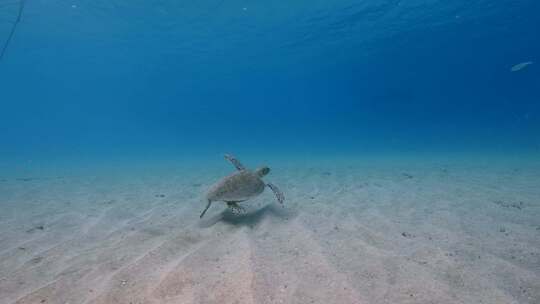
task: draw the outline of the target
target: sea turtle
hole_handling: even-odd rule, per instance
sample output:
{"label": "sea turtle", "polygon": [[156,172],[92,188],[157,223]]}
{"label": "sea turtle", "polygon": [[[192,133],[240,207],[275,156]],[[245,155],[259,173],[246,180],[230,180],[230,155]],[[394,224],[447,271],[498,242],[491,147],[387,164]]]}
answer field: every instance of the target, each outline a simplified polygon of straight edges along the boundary
{"label": "sea turtle", "polygon": [[273,191],[279,203],[283,205],[284,199],[284,195],[278,188],[278,187],[270,183],[265,183],[261,178],[269,173],[270,169],[268,167],[264,166],[253,171],[246,169],[237,159],[230,155],[225,155],[225,159],[229,161],[235,166],[238,171],[230,175],[223,178],[211,187],[207,192],[206,197],[208,204],[199,217],[202,218],[211,205],[212,202],[217,201],[222,201],[227,203],[228,207],[235,211],[245,211],[238,203],[254,197],[262,193],[267,185],[272,191]]}

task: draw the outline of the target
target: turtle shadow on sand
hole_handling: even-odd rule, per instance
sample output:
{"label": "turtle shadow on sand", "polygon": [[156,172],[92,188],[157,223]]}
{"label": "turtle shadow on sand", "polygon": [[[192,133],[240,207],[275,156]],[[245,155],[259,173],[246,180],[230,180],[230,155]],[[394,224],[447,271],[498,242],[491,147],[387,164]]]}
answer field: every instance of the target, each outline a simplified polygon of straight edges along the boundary
{"label": "turtle shadow on sand", "polygon": [[284,208],[273,204],[269,204],[258,210],[240,215],[234,213],[229,208],[205,221],[201,221],[198,225],[202,228],[207,228],[212,226],[221,221],[222,222],[235,226],[245,226],[251,228],[255,227],[262,222],[265,218],[272,217],[280,219],[284,221],[291,219],[297,216],[296,212]]}

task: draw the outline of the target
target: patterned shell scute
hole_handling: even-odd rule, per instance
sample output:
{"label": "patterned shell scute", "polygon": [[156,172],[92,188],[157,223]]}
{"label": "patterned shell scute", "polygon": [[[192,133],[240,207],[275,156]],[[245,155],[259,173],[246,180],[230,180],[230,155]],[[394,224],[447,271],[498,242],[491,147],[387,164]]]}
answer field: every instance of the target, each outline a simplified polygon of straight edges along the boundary
{"label": "patterned shell scute", "polygon": [[255,173],[248,171],[239,171],[222,179],[210,188],[207,194],[207,199],[214,201],[243,201],[258,195],[264,191],[265,185],[263,181]]}

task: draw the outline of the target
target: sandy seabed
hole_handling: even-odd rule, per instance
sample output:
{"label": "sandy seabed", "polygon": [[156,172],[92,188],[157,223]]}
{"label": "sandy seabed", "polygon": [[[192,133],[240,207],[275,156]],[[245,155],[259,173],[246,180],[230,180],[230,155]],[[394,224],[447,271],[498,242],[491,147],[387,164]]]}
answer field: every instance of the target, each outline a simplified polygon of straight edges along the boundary
{"label": "sandy seabed", "polygon": [[204,192],[213,182],[235,169],[226,164],[215,169],[196,165],[189,168],[151,167],[145,170],[103,169],[81,173],[69,172],[62,174],[41,171],[35,174],[15,172],[0,177],[0,303],[286,303],[540,303],[540,162],[480,164],[455,162],[351,163],[329,161],[323,164],[282,164],[264,178],[279,186],[286,195],[285,209],[277,204],[271,191],[267,190],[258,198],[244,204],[248,213],[238,217],[227,211],[224,204],[214,204],[201,221],[199,215],[205,204]]}

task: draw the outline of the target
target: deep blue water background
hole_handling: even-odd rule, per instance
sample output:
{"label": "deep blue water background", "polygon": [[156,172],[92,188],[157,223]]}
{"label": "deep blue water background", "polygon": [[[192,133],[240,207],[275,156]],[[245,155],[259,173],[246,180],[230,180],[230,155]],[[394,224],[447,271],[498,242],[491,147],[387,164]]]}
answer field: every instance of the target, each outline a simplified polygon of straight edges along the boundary
{"label": "deep blue water background", "polygon": [[[384,1],[314,0],[273,1],[203,0],[199,1],[145,0],[27,0],[21,21],[4,58],[0,63],[0,158],[5,162],[32,159],[73,159],[138,157],[155,158],[213,155],[231,152],[239,154],[272,153],[287,155],[435,154],[468,153],[540,155],[540,0],[463,1]],[[4,40],[17,14],[18,1],[0,0],[0,40]],[[535,63],[518,72],[509,71],[513,65],[528,61]]]}

